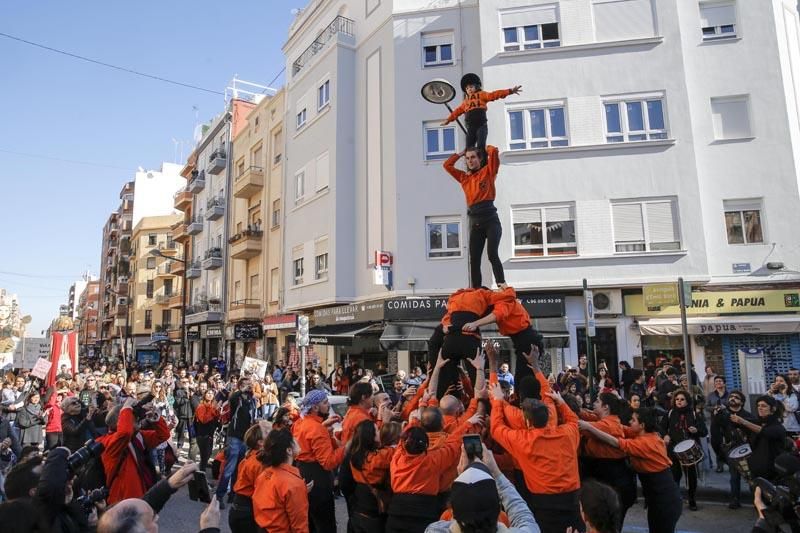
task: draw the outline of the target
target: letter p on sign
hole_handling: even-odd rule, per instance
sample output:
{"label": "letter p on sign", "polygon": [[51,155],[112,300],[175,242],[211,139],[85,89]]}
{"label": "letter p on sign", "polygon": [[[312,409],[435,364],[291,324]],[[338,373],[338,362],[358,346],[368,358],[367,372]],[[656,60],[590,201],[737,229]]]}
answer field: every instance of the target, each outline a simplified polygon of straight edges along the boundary
{"label": "letter p on sign", "polygon": [[379,251],[375,251],[375,265],[378,267],[385,267],[393,265],[393,258],[391,252]]}

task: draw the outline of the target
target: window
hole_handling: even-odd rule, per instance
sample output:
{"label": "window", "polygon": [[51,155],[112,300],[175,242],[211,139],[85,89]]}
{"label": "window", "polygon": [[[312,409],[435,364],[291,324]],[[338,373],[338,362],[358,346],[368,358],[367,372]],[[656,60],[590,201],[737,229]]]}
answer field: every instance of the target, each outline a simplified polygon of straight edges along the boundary
{"label": "window", "polygon": [[445,126],[446,127],[438,126],[437,123],[430,122],[425,124],[424,128],[425,140],[425,160],[429,161],[446,159],[451,155],[456,152],[456,132],[455,127]]}
{"label": "window", "polygon": [[561,206],[531,207],[512,208],[512,220],[514,232],[514,257],[531,257],[573,255],[577,255],[577,249],[575,229],[575,211],[573,205]]}
{"label": "window", "polygon": [[152,327],[152,310],[145,310],[144,325],[144,329],[151,329]]}
{"label": "window", "polygon": [[763,243],[764,239],[761,212],[761,200],[726,200],[724,203],[724,210],[727,238],[728,244],[748,244]]}
{"label": "window", "polygon": [[327,278],[328,270],[328,253],[323,253],[325,254],[316,255],[315,260],[315,279],[319,280],[322,279]]}
{"label": "window", "polygon": [[276,228],[280,226],[281,206],[280,199],[277,199],[272,202],[272,212],[271,227]]}
{"label": "window", "polygon": [[503,51],[509,51],[536,49],[554,47],[560,46],[558,23],[547,23],[549,24],[522,26],[520,27],[503,27],[504,42]]}
{"label": "window", "polygon": [[270,289],[269,302],[277,302],[279,299],[280,275],[278,268],[273,268],[270,273]]}
{"label": "window", "polygon": [[296,119],[296,124],[298,129],[305,125],[306,119],[306,108],[304,108],[297,114]]}
{"label": "window", "polygon": [[146,260],[146,268],[149,269],[155,269],[156,267],[156,258],[154,257],[147,257]]}
{"label": "window", "polygon": [[612,204],[614,239],[616,252],[647,252],[680,250],[681,245],[680,241],[677,208],[677,201],[673,199],[655,199],[640,201],[619,201]]}
{"label": "window", "polygon": [[330,171],[330,167],[329,152],[327,151],[316,158],[315,185],[316,192],[324,191],[323,190],[329,187]]}
{"label": "window", "polygon": [[700,23],[703,41],[709,41],[736,38],[736,17],[735,2],[729,1],[724,2],[709,2],[700,4]]}
{"label": "window", "polygon": [[157,234],[149,234],[148,237],[148,245],[151,246],[155,246],[157,243]]}
{"label": "window", "polygon": [[171,296],[173,293],[173,280],[171,279],[166,279],[163,284],[164,290],[164,295],[167,296]]}
{"label": "window", "polygon": [[302,171],[295,175],[295,203],[300,203],[303,199],[305,192],[305,173],[306,172]]}
{"label": "window", "polygon": [[162,311],[161,321],[162,329],[166,330],[167,329],[171,326],[171,311],[170,309],[166,309]]}
{"label": "window", "polygon": [[653,4],[656,0],[593,0],[592,7],[592,13],[594,22],[595,40],[599,42],[609,42],[643,38],[652,37],[656,35]]}
{"label": "window", "polygon": [[255,274],[250,276],[250,290],[249,299],[258,301],[260,300],[259,295],[259,275]]}
{"label": "window", "polygon": [[149,298],[153,298],[154,290],[154,280],[151,279],[146,281],[146,297]]}
{"label": "window", "polygon": [[509,149],[516,150],[534,148],[543,148],[565,146],[569,145],[565,122],[565,115],[563,105],[536,109],[508,110],[509,128]]}
{"label": "window", "polygon": [[453,56],[453,35],[451,32],[427,33],[422,35],[423,67],[430,67],[446,65],[451,65],[454,63]]}
{"label": "window", "polygon": [[304,263],[304,258],[298,258],[293,261],[294,277],[294,285],[300,285],[303,283]]}
{"label": "window", "polygon": [[283,144],[282,141],[282,129],[273,134],[273,165],[277,165],[281,161]]}
{"label": "window", "polygon": [[461,242],[461,221],[457,219],[427,219],[426,222],[428,252],[428,258],[460,257],[462,255]]}
{"label": "window", "polygon": [[236,280],[234,283],[233,297],[233,301],[238,302],[241,298],[241,280]]}
{"label": "window", "polygon": [[[318,87],[318,110],[321,110],[330,103],[330,83],[327,79],[322,85]],[[305,118],[302,120],[305,121]]]}
{"label": "window", "polygon": [[606,130],[606,143],[628,142],[667,139],[667,133],[664,119],[663,100],[659,98],[605,102]]}
{"label": "window", "polygon": [[748,96],[738,96],[715,98],[711,98],[711,104],[712,120],[715,139],[720,140],[750,138],[751,134],[748,107]]}

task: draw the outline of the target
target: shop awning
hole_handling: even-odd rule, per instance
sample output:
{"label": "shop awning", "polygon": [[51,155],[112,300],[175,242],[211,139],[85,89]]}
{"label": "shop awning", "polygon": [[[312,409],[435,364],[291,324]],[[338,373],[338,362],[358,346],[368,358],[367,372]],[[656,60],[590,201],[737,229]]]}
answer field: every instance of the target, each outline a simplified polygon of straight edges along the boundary
{"label": "shop awning", "polygon": [[[687,317],[688,334],[693,335],[753,334],[783,334],[800,332],[800,313],[790,315],[765,315],[706,317]],[[661,318],[639,319],[639,330],[642,335],[682,335],[681,320],[677,318]]]}
{"label": "shop awning", "polygon": [[379,323],[360,323],[356,324],[347,324],[320,326],[310,327],[309,332],[310,344],[318,344],[342,346],[352,346],[354,337],[373,334],[374,335],[379,334],[382,327]]}
{"label": "shop awning", "polygon": [[[386,324],[380,339],[381,346],[385,351],[396,350],[423,351],[428,350],[428,340],[439,323],[438,321],[417,321],[413,322],[390,322]],[[561,317],[534,319],[533,326],[545,337],[545,347],[564,347],[568,345],[569,336],[565,318]],[[491,324],[481,328],[482,338],[500,341],[502,349],[512,349],[511,341],[498,331],[496,324]]]}

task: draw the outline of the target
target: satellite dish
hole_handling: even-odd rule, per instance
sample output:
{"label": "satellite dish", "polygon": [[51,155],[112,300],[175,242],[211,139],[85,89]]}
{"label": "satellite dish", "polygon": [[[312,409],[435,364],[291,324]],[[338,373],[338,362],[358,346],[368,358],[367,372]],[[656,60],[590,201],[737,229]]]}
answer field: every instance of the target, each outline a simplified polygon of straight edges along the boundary
{"label": "satellite dish", "polygon": [[439,104],[445,104],[453,100],[456,95],[456,90],[447,80],[441,79],[434,79],[423,85],[421,91],[422,97],[430,103]]}

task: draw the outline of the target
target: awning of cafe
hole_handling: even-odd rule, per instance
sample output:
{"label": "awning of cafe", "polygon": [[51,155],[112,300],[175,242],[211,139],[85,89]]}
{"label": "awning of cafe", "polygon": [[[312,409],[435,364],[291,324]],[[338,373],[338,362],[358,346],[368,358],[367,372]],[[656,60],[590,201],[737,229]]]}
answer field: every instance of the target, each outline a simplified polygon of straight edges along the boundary
{"label": "awning of cafe", "polygon": [[[714,317],[687,317],[687,327],[689,335],[761,334],[783,334],[800,332],[800,314],[789,314],[779,315],[722,316]],[[639,319],[638,322],[641,335],[682,335],[681,319],[677,318],[661,318]]]}
{"label": "awning of cafe", "polygon": [[315,326],[309,329],[310,344],[320,344],[342,346],[351,346],[355,337],[362,336],[375,335],[379,334],[382,328],[381,323],[360,323],[356,324],[343,324],[337,325]]}

